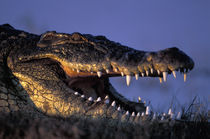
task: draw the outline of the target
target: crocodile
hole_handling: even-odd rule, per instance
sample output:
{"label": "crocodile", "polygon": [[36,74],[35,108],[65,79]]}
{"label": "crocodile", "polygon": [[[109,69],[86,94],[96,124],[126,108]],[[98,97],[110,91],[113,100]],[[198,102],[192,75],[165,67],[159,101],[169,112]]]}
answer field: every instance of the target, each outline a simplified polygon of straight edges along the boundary
{"label": "crocodile", "polygon": [[175,78],[177,72],[184,73],[184,80],[186,80],[186,76],[189,71],[193,69],[194,63],[190,57],[182,51],[175,47],[169,48],[155,52],[142,51],[131,48],[110,40],[103,36],[95,36],[88,34],[83,34],[76,32],[71,34],[61,33],[54,31],[49,31],[41,35],[37,35],[13,28],[10,24],[5,24],[0,26],[0,90],[0,111],[9,113],[15,111],[26,111],[36,115],[42,115],[68,117],[72,115],[81,115],[93,117],[105,117],[115,119],[125,120],[129,118],[129,114],[133,117],[138,117],[140,114],[145,112],[146,106],[142,101],[137,102],[131,101],[119,94],[109,81],[111,77],[125,76],[127,85],[130,84],[132,77],[138,78],[143,77],[158,77],[161,82],[167,80],[167,75],[172,73]]}

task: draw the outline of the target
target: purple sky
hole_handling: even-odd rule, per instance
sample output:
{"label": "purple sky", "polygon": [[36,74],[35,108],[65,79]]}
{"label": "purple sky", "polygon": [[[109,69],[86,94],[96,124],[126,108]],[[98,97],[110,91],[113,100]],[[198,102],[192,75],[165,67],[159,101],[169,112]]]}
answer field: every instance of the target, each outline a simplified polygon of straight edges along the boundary
{"label": "purple sky", "polygon": [[147,100],[151,100],[155,108],[164,106],[174,96],[178,97],[182,105],[196,95],[206,98],[209,102],[210,86],[209,87],[210,79],[210,7],[210,1],[206,0],[178,0],[174,1],[162,0],[132,0],[127,1],[117,0],[108,0],[101,2],[98,0],[79,0],[75,1],[65,0],[61,1],[55,0],[38,0],[34,1],[24,0],[19,1],[3,0],[0,3],[0,24],[8,23],[16,28],[31,32],[40,34],[48,30],[55,30],[58,32],[70,33],[75,32],[88,33],[96,35],[106,35],[110,40],[116,41],[133,48],[143,50],[157,50],[175,46],[184,51],[194,59],[195,63],[195,68],[188,76],[188,81],[184,84],[181,75],[175,80],[169,79],[169,82],[160,85],[157,79],[153,80],[149,79],[142,79],[139,81],[132,82],[133,84],[129,87],[125,87],[125,81],[122,82],[120,79],[112,79],[112,81],[118,90],[131,99],[139,95]]}

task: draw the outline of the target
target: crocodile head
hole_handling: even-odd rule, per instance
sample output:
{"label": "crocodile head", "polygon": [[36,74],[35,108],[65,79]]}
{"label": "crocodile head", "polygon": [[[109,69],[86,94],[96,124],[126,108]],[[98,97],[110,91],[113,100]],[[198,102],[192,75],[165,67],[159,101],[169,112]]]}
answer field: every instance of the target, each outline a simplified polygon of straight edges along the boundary
{"label": "crocodile head", "polygon": [[137,79],[140,77],[159,77],[161,82],[162,80],[166,81],[167,75],[172,73],[176,78],[176,70],[184,74],[184,78],[186,81],[186,74],[195,67],[193,60],[183,52],[175,47],[155,52],[148,52],[136,50],[109,40],[103,36],[94,36],[87,34],[82,34],[78,33],[68,34],[52,32],[47,32],[40,37],[39,41],[32,45],[24,46],[11,52],[7,60],[9,67],[28,93],[31,99],[37,108],[43,112],[50,115],[60,115],[66,117],[73,114],[78,114],[105,117],[120,118],[118,114],[124,114],[128,115],[128,111],[133,113],[144,112],[145,108],[144,103],[140,102],[132,102],[125,98],[117,92],[109,82],[109,77],[126,76],[127,85],[129,85],[133,75]]}

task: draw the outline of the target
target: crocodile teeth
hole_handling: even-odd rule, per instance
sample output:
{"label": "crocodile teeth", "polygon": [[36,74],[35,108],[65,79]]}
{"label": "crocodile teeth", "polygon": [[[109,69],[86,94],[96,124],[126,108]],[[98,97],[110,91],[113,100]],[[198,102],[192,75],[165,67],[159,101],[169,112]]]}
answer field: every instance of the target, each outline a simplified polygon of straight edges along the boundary
{"label": "crocodile teeth", "polygon": [[176,77],[176,72],[174,71],[172,71],[172,73],[174,77],[175,79]]}
{"label": "crocodile teeth", "polygon": [[144,77],[144,73],[141,73],[142,77]]}
{"label": "crocodile teeth", "polygon": [[157,71],[158,75],[160,75],[160,71],[158,69]]}
{"label": "crocodile teeth", "polygon": [[129,86],[131,81],[131,76],[130,75],[126,75],[126,80],[127,86]]}
{"label": "crocodile teeth", "polygon": [[129,115],[129,111],[126,111],[126,115]]}
{"label": "crocodile teeth", "polygon": [[177,119],[181,119],[181,112],[178,112],[176,119],[177,117]]}
{"label": "crocodile teeth", "polygon": [[81,98],[84,98],[85,96],[86,95],[81,95]]}
{"label": "crocodile teeth", "polygon": [[141,102],[141,97],[139,96],[138,98],[138,102]]}
{"label": "crocodile teeth", "polygon": [[138,81],[139,75],[140,74],[135,74],[136,81],[137,79]]}
{"label": "crocodile teeth", "polygon": [[151,74],[153,74],[153,68],[150,69]]}
{"label": "crocodile teeth", "polygon": [[159,79],[160,83],[162,83],[162,78],[160,76]]}
{"label": "crocodile teeth", "polygon": [[171,107],[168,112],[168,115],[171,115],[172,113]]}
{"label": "crocodile teeth", "polygon": [[135,111],[134,113],[133,111],[131,116],[135,117],[133,116],[135,116]]}
{"label": "crocodile teeth", "polygon": [[106,69],[106,73],[108,74],[109,73],[109,69]]}
{"label": "crocodile teeth", "polygon": [[100,102],[101,101],[101,97],[98,97],[96,101],[96,102]]}
{"label": "crocodile teeth", "polygon": [[111,105],[111,106],[115,107],[116,106],[116,102],[114,100]]}
{"label": "crocodile teeth", "polygon": [[88,101],[93,101],[93,99],[94,98],[90,97],[89,96]]}
{"label": "crocodile teeth", "polygon": [[150,113],[150,109],[148,105],[146,108],[146,113],[144,114],[149,115]]}
{"label": "crocodile teeth", "polygon": [[122,109],[119,107],[116,109],[119,111]]}
{"label": "crocodile teeth", "polygon": [[141,116],[144,116],[144,112],[142,112]]}
{"label": "crocodile teeth", "polygon": [[138,118],[140,116],[140,112],[138,112],[137,115]]}
{"label": "crocodile teeth", "polygon": [[73,93],[76,95],[78,95],[78,92]]}
{"label": "crocodile teeth", "polygon": [[184,82],[186,82],[187,75],[188,74],[184,73]]}
{"label": "crocodile teeth", "polygon": [[97,74],[99,78],[102,76],[102,72],[100,71],[98,71]]}
{"label": "crocodile teeth", "polygon": [[146,71],[146,75],[148,76],[149,75],[149,71]]}
{"label": "crocodile teeth", "polygon": [[121,72],[121,76],[124,76],[124,74],[125,73]]}
{"label": "crocodile teeth", "polygon": [[118,69],[116,68],[113,69],[115,70],[113,71],[118,72]]}
{"label": "crocodile teeth", "polygon": [[77,69],[77,73],[81,72],[79,71],[81,70]]}
{"label": "crocodile teeth", "polygon": [[163,72],[163,78],[164,82],[166,82],[167,76],[167,72]]}
{"label": "crocodile teeth", "polygon": [[107,95],[106,94],[105,99],[108,99],[110,97]]}

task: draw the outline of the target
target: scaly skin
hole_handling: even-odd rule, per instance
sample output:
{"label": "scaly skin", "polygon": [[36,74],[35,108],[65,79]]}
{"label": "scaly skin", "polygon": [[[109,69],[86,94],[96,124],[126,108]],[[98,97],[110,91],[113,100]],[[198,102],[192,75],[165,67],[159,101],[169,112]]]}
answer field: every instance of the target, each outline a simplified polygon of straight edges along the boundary
{"label": "scaly skin", "polygon": [[[127,83],[129,86],[131,76],[140,76],[163,77],[166,81],[166,75],[176,71],[184,72],[185,74],[194,67],[194,63],[191,58],[177,48],[170,48],[155,52],[148,52],[136,50],[122,45],[109,40],[103,36],[94,36],[87,34],[82,34],[78,33],[68,34],[52,32],[48,32],[40,36],[16,30],[7,24],[0,26],[1,37],[0,44],[1,52],[0,50],[1,69],[5,74],[1,78],[1,84],[8,92],[2,91],[5,89],[0,89],[0,94],[6,96],[1,97],[0,108],[9,111],[13,111],[17,109],[26,110],[30,109],[34,114],[39,113],[36,110],[48,115],[58,115],[63,117],[67,117],[71,115],[89,115],[93,117],[110,117],[116,119],[126,120],[131,119],[125,111],[136,113],[145,111],[145,107],[143,103],[131,102],[116,92],[110,83],[108,78],[114,76],[126,75]],[[12,94],[16,94],[19,99],[14,98],[16,109],[12,108],[7,97]],[[5,77],[12,85],[8,87],[8,82],[2,81]],[[12,93],[8,91],[11,87]],[[22,104],[23,100],[28,101]],[[15,89],[19,85],[19,90]],[[109,98],[105,98],[108,94]],[[134,119],[139,117],[135,116]]]}

